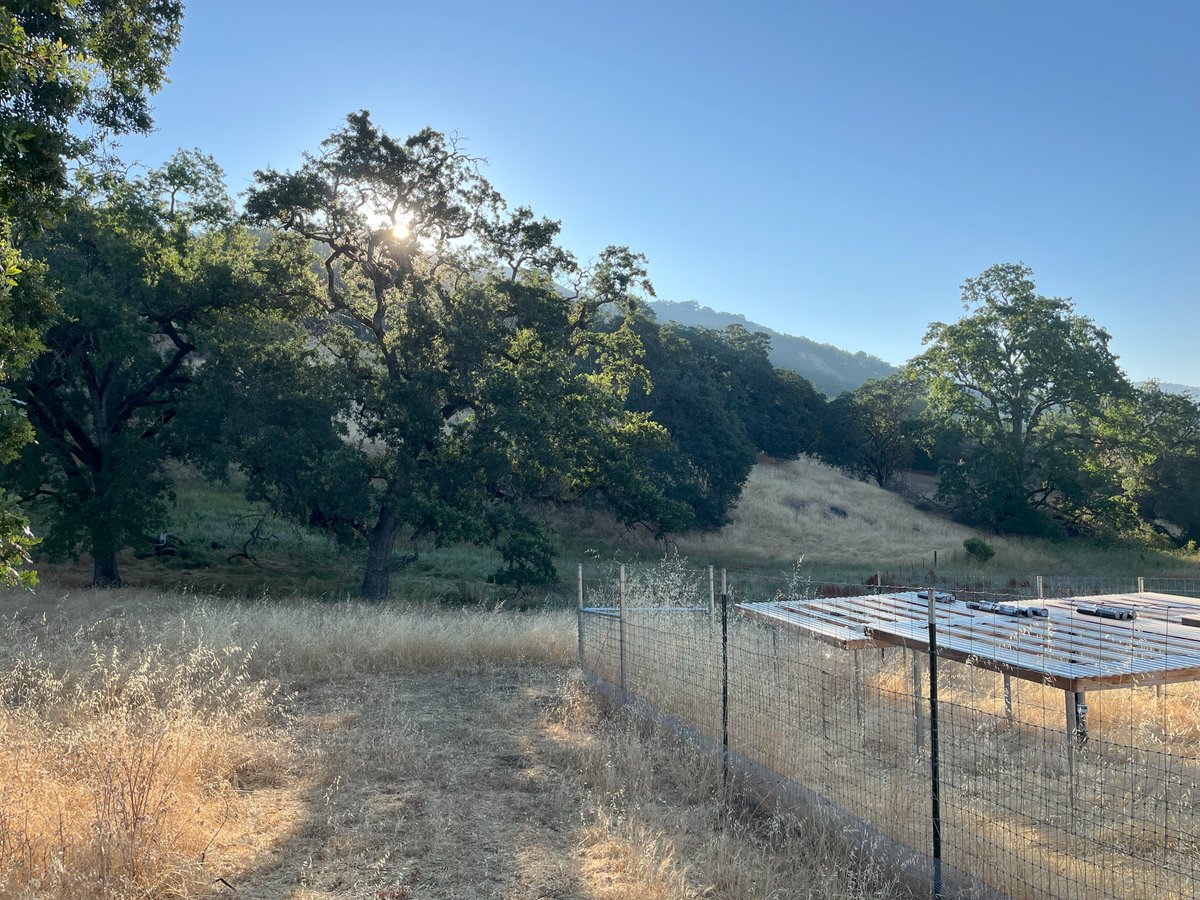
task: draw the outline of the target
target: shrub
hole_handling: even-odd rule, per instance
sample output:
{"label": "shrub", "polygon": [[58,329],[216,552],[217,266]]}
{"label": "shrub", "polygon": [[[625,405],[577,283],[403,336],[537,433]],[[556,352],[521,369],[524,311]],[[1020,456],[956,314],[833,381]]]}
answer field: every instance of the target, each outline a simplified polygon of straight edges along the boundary
{"label": "shrub", "polygon": [[968,538],[963,541],[963,546],[968,556],[980,562],[986,562],[992,558],[995,554],[994,548],[985,541],[979,538]]}

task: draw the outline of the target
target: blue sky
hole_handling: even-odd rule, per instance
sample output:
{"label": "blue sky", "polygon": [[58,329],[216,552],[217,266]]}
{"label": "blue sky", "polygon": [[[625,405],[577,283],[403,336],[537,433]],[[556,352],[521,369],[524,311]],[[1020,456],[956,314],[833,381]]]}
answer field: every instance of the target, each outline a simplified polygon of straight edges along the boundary
{"label": "blue sky", "polygon": [[999,261],[1022,261],[1033,267],[1041,293],[1074,297],[1078,310],[1108,329],[1128,375],[1200,385],[1200,9],[1194,0],[1135,3],[1012,2],[624,3],[302,2],[298,0],[189,0],[182,43],[156,105],[157,133],[125,140],[125,156],[153,165],[181,145],[210,151],[226,169],[235,192],[249,186],[256,167],[292,167],[352,110],[369,109],[378,123],[399,137],[426,125],[466,136],[472,151],[489,158],[488,176],[507,199],[563,221],[565,243],[584,259],[612,242],[646,253],[659,296],[737,312],[773,328],[901,362],[918,352],[927,322],[958,318],[961,281]]}

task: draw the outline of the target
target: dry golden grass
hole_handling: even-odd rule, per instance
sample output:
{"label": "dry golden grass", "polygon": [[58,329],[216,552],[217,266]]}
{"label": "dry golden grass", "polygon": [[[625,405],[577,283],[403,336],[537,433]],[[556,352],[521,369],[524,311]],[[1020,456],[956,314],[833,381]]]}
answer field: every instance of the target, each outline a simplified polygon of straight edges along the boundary
{"label": "dry golden grass", "polygon": [[78,654],[73,665],[63,667],[36,646],[30,631],[11,622],[5,636],[6,665],[0,671],[0,770],[6,774],[0,789],[0,895],[42,897],[187,896],[204,886],[196,864],[219,841],[237,832],[242,805],[238,788],[269,775],[276,747],[258,740],[266,723],[270,691],[248,679],[243,652],[233,647],[218,651],[199,643],[177,654],[152,646],[129,652],[66,638]]}
{"label": "dry golden grass", "polygon": [[589,876],[593,896],[631,900],[648,897],[676,898],[715,897],[742,900],[761,898],[882,898],[902,895],[890,874],[869,860],[855,859],[837,834],[758,803],[755,798],[728,798],[723,792],[720,758],[699,749],[635,707],[619,709],[572,677],[564,682],[556,705],[547,714],[549,733],[565,752],[587,786],[583,818],[583,872]]}
{"label": "dry golden grass", "polygon": [[[944,554],[962,550],[962,540],[983,534],[918,509],[902,497],[853,478],[813,458],[804,456],[788,463],[763,459],[753,470],[729,524],[716,533],[689,533],[677,542],[682,553],[696,559],[756,556],[765,559],[794,560],[799,557],[823,563],[872,564],[906,563],[931,557],[935,549]],[[1050,564],[1049,558],[1018,543],[986,535],[1003,558],[1019,556],[1029,572]]]}
{"label": "dry golden grass", "polygon": [[296,805],[276,789],[286,781],[296,790],[293,730],[280,719],[291,703],[281,690],[339,675],[415,670],[476,671],[507,665],[562,663],[574,652],[571,617],[558,614],[425,613],[356,604],[242,603],[134,590],[68,593],[44,585],[37,595],[10,594],[3,601],[6,618],[0,631],[0,800],[0,896],[195,896],[206,892],[219,859],[236,859],[274,817],[255,807],[256,789],[267,807]]}
{"label": "dry golden grass", "polygon": [[632,718],[596,704],[562,666],[575,656],[573,613],[467,613],[295,601],[250,603],[137,590],[67,592],[46,584],[35,594],[0,594],[0,897],[358,897],[386,900],[421,898],[632,898],[882,896],[887,882],[824,852],[826,847],[781,818],[759,814],[719,820],[719,778],[712,761]]}

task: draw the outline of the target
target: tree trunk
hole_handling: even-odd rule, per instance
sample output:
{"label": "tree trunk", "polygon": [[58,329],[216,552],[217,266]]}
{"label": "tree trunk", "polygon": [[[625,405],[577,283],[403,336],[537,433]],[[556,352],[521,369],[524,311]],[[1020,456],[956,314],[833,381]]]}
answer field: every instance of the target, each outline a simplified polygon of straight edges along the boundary
{"label": "tree trunk", "polygon": [[374,602],[386,600],[389,595],[390,586],[391,558],[398,531],[396,513],[392,507],[386,505],[381,508],[377,522],[368,535],[368,558],[361,593],[361,598]]}
{"label": "tree trunk", "polygon": [[122,583],[119,574],[116,553],[112,552],[104,555],[98,555],[94,557],[94,574],[92,588],[113,588],[120,587]]}

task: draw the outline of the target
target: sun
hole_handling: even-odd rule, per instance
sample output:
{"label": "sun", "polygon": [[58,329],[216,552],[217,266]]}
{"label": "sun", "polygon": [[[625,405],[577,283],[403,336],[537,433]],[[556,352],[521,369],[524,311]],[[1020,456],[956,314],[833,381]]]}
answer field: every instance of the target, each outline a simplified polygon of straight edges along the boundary
{"label": "sun", "polygon": [[391,227],[392,236],[397,240],[405,240],[410,236],[411,230],[408,224],[403,222],[398,222]]}

